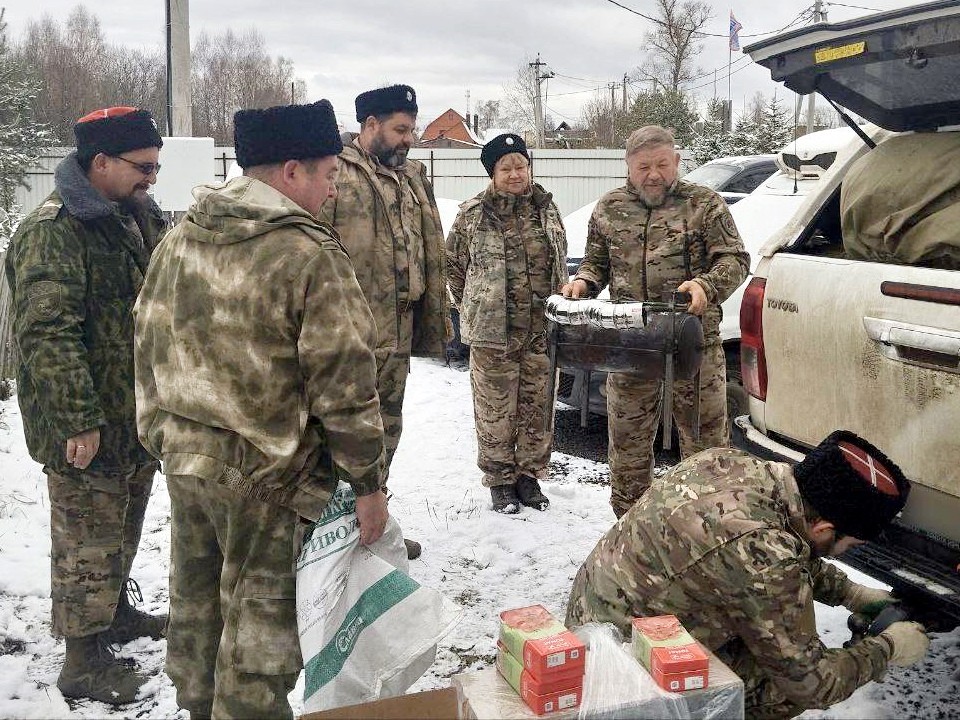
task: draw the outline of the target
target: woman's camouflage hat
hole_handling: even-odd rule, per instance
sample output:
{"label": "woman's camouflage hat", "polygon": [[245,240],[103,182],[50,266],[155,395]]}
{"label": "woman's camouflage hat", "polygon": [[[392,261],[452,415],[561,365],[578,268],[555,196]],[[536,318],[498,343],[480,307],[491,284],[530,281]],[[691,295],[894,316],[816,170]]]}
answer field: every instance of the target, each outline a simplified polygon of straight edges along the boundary
{"label": "woman's camouflage hat", "polygon": [[840,430],[831,434],[805,456],[794,468],[793,473],[802,496],[825,521],[832,522],[838,533],[864,540],[874,540],[904,507],[910,490],[910,483],[897,465],[873,445],[851,432]]}

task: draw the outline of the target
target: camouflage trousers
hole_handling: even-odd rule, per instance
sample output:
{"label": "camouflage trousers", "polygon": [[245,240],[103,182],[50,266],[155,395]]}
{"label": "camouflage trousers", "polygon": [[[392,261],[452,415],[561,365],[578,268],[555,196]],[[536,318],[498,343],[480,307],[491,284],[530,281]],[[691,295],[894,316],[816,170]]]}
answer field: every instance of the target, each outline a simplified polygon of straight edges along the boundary
{"label": "camouflage trousers", "polygon": [[295,564],[307,526],[292,510],[244,497],[226,487],[191,476],[167,476],[171,507],[170,617],[167,640],[166,671],[176,687],[178,705],[197,715],[218,718],[293,718],[287,696],[296,683],[302,664],[296,620]]}
{"label": "camouflage trousers", "polygon": [[539,479],[545,478],[550,458],[553,438],[553,403],[548,401],[549,362],[544,334],[536,334],[531,336],[509,337],[506,348],[470,347],[470,373],[478,447],[478,466],[483,472],[483,485],[487,487],[515,483],[519,475],[523,474]]}
{"label": "camouflage trousers", "polygon": [[[627,373],[610,373],[607,377],[608,451],[611,485],[611,504],[617,517],[623,516],[650,486],[654,464],[654,444],[661,420],[663,382],[642,379]],[[726,370],[724,352],[720,341],[716,340],[705,347],[700,373],[699,408],[695,407],[695,380],[678,380],[674,382],[673,417],[679,434],[681,454],[684,458],[708,448],[728,445],[730,436],[726,399]],[[699,420],[699,439],[695,438]]]}
{"label": "camouflage trousers", "polygon": [[62,475],[46,468],[51,512],[51,588],[53,633],[70,638],[89,635],[107,630],[113,621],[122,587],[128,578],[139,543],[146,509],[158,464],[151,462],[120,473],[79,471],[74,475]]}
{"label": "camouflage trousers", "polygon": [[398,447],[402,430],[402,409],[407,379],[410,371],[410,361],[413,336],[413,312],[408,310],[398,314],[399,334],[397,348],[391,351],[376,351],[378,373],[377,388],[380,404],[380,414],[383,425],[386,457],[386,468],[383,482],[384,488],[388,478],[390,465]]}
{"label": "camouflage trousers", "polygon": [[796,716],[809,709],[789,701],[768,673],[761,668],[753,654],[749,652],[741,640],[733,640],[716,651],[716,655],[736,673],[744,683],[745,717],[754,720],[785,720]]}

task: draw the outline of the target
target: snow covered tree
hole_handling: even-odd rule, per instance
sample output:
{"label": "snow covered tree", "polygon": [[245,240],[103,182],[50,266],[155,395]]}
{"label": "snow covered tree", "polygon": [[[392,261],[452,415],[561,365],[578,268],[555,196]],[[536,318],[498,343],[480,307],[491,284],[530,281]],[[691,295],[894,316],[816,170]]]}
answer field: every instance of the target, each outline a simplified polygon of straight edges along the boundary
{"label": "snow covered tree", "polygon": [[734,142],[730,133],[724,130],[725,102],[714,98],[708,104],[706,116],[698,130],[694,134],[689,146],[696,164],[700,165],[717,158],[734,154]]}
{"label": "snow covered tree", "polygon": [[793,137],[792,119],[789,111],[775,94],[764,104],[756,130],[757,143],[754,154],[775,153]]}
{"label": "snow covered tree", "polygon": [[41,148],[51,143],[52,137],[44,125],[34,122],[31,110],[33,100],[38,94],[39,86],[26,67],[13,56],[8,42],[3,10],[0,8],[0,209],[5,211],[0,222],[0,239],[5,247],[7,237],[4,233],[16,222],[18,213],[15,207],[15,191],[24,180],[27,171],[38,159]]}

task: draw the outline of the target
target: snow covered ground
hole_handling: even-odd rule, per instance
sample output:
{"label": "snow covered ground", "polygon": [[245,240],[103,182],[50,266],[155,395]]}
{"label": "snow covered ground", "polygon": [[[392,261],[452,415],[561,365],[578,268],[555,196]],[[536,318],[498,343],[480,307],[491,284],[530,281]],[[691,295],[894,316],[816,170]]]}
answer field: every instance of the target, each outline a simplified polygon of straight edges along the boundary
{"label": "snow covered ground", "polygon": [[[411,573],[422,584],[438,588],[465,609],[464,619],[441,646],[435,665],[411,690],[445,687],[452,673],[482,669],[493,662],[499,610],[541,602],[562,618],[568,591],[580,563],[614,519],[608,503],[607,466],[555,452],[549,481],[543,485],[553,504],[546,513],[526,509],[517,517],[492,513],[489,494],[479,483],[468,374],[427,361],[414,361],[405,408],[405,432],[391,475],[391,509],[409,536],[424,544],[423,558],[411,564]],[[165,643],[142,639],[123,647],[123,654],[135,658],[152,676],[144,701],[118,709],[92,702],[67,704],[55,687],[64,645],[49,636],[49,518],[44,475],[26,453],[16,400],[4,403],[0,433],[0,718],[98,717],[121,718],[187,718],[187,713],[177,709],[173,687],[162,671]],[[947,718],[960,716],[960,631],[934,636],[928,658],[914,668],[892,670],[882,683],[872,683],[829,711],[806,713],[809,718]],[[147,609],[157,611],[166,608],[169,537],[169,501],[163,479],[158,476],[133,574],[142,587]],[[818,626],[827,645],[838,646],[847,638],[845,611],[818,606]],[[300,688],[290,696],[295,710],[302,708]]]}

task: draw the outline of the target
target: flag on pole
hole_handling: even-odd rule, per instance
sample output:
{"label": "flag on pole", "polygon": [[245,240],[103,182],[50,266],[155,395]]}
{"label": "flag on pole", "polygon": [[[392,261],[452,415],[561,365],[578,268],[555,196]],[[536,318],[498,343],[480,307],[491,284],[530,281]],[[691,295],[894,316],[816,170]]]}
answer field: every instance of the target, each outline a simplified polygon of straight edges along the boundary
{"label": "flag on pole", "polygon": [[739,32],[743,26],[736,19],[731,9],[730,14],[729,39],[729,48],[733,51],[740,51]]}

